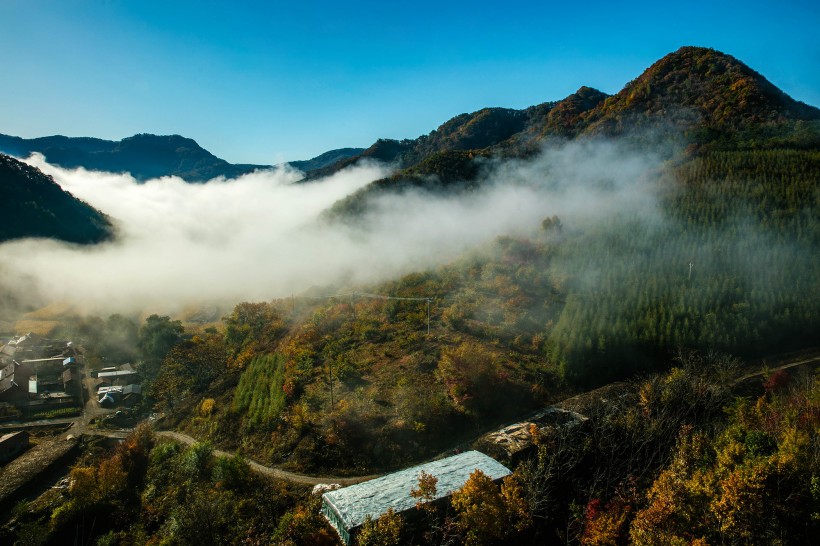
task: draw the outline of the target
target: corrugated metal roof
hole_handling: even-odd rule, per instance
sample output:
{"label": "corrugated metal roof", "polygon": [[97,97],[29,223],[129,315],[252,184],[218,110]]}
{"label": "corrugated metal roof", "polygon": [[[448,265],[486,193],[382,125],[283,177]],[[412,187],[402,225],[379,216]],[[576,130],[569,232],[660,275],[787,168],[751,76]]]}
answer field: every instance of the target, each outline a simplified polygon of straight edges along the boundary
{"label": "corrugated metal roof", "polygon": [[406,469],[380,478],[332,491],[323,494],[323,499],[335,508],[348,531],[357,527],[365,521],[367,515],[376,518],[391,508],[398,513],[405,511],[415,506],[417,500],[410,496],[410,491],[418,487],[418,477],[424,471],[438,478],[436,495],[437,499],[446,497],[462,487],[474,470],[479,469],[495,481],[508,475],[512,472],[493,459],[477,451],[469,451],[461,454]]}

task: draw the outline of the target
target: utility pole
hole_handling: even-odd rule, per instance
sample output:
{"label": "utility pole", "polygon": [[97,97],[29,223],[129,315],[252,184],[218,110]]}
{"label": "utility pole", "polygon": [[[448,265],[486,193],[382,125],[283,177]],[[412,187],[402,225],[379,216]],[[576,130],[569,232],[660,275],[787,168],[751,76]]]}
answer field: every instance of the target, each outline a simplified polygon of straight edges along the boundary
{"label": "utility pole", "polygon": [[334,407],[334,402],[333,385],[332,362],[332,358],[328,359],[329,370],[330,390],[331,412],[332,414]]}
{"label": "utility pole", "polygon": [[689,264],[689,271],[688,280],[691,281],[691,276],[692,272],[693,264],[691,261]]}

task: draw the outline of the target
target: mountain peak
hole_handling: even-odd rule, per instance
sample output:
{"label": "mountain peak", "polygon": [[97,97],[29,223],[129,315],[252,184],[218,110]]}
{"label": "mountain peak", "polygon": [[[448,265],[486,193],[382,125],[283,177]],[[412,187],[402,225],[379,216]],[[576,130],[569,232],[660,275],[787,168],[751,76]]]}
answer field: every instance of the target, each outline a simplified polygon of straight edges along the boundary
{"label": "mountain peak", "polygon": [[551,128],[569,130],[577,124],[582,114],[589,111],[594,108],[609,96],[609,95],[590,87],[582,86],[574,93],[562,100],[556,103],[547,116],[548,120],[547,126]]}
{"label": "mountain peak", "polygon": [[732,56],[710,48],[686,46],[661,58],[588,116],[592,130],[611,130],[625,118],[644,115],[669,121],[678,126],[693,125],[740,127],[753,123],[781,122],[794,119],[820,119],[820,110],[794,100],[757,72]]}
{"label": "mountain peak", "polygon": [[120,141],[120,146],[136,143],[149,143],[169,147],[185,147],[197,149],[202,149],[200,145],[193,139],[176,134],[168,135],[157,135],[149,133],[139,133],[130,137],[126,137]]}

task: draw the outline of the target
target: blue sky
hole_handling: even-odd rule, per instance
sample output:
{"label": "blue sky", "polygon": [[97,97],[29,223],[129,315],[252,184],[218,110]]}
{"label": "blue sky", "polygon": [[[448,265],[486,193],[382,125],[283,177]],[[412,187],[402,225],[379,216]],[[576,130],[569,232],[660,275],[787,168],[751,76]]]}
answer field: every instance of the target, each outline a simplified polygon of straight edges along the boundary
{"label": "blue sky", "polygon": [[613,94],[659,58],[685,44],[712,47],[738,57],[796,99],[820,107],[820,1],[685,2],[529,2],[509,1],[317,2],[98,0],[0,0],[0,56],[4,75],[0,81],[0,133],[30,137],[60,134],[118,139],[140,132],[187,135],[220,157],[236,163],[268,163],[308,158],[335,147],[368,146],[378,138],[416,138],[457,114],[491,106],[519,108],[564,97],[585,84]]}

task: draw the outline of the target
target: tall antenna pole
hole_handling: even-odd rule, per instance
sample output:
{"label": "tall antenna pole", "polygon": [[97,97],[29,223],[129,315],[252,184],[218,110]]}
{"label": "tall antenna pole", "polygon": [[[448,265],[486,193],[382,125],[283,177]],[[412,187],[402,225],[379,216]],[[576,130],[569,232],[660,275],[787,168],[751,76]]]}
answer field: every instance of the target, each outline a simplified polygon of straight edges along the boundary
{"label": "tall antenna pole", "polygon": [[333,382],[332,365],[332,356],[329,361],[329,368],[330,390],[331,412],[332,412],[334,408]]}

